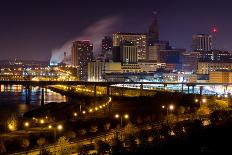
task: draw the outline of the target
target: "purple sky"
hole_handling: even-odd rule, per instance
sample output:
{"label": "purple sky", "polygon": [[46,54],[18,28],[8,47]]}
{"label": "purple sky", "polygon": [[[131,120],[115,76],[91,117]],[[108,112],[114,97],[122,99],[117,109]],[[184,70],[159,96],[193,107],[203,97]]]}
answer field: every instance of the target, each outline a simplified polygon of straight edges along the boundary
{"label": "purple sky", "polygon": [[124,32],[146,32],[152,18],[152,13],[155,9],[158,13],[160,31],[160,38],[164,40],[169,40],[172,46],[176,47],[189,49],[191,45],[191,35],[198,33],[209,33],[212,26],[216,25],[219,31],[216,35],[216,47],[224,49],[232,49],[232,8],[231,10],[232,2],[224,0],[216,2],[212,0],[124,0],[65,0],[61,1],[57,0],[27,0],[1,0],[0,9],[0,60],[12,58],[43,60],[50,60],[52,49],[58,48],[68,41],[74,38],[79,38],[86,33],[86,28],[105,18],[112,17],[120,18],[113,25],[107,33],[119,31]]}

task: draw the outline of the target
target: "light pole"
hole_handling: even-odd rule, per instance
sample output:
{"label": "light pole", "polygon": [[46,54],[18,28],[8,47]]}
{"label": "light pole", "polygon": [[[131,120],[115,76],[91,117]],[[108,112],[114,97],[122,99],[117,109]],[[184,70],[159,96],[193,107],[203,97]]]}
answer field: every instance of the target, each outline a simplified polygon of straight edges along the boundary
{"label": "light pole", "polygon": [[24,125],[26,132],[27,134],[28,132],[28,127],[30,126],[29,122],[25,122]]}
{"label": "light pole", "polygon": [[206,103],[207,101],[207,99],[205,98],[203,98],[200,103],[200,106],[202,106],[202,103]]}
{"label": "light pole", "polygon": [[122,131],[123,121],[123,117],[125,119],[129,119],[129,115],[128,114],[124,114],[124,116],[121,112],[121,114],[116,114],[115,117],[117,120],[120,116],[120,127],[121,137],[121,141],[122,139]]}
{"label": "light pole", "polygon": [[54,140],[56,143],[56,135],[57,129],[59,131],[63,130],[63,126],[61,124],[57,125],[57,126],[53,128],[53,126],[51,125],[47,126],[49,127],[47,128],[51,130],[52,128],[54,132]]}
{"label": "light pole", "polygon": [[167,116],[166,120],[168,125],[168,122],[169,110],[172,111],[174,110],[174,105],[170,104],[172,105],[166,106],[163,105],[162,108],[163,109],[167,108],[166,109],[166,118]]}

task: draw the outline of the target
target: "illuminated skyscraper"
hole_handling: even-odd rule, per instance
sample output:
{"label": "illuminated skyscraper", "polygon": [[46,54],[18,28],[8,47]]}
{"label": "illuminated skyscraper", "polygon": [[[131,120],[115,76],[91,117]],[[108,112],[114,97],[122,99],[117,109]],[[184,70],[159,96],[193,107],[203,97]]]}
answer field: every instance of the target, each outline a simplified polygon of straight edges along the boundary
{"label": "illuminated skyscraper", "polygon": [[84,41],[77,41],[73,42],[72,51],[72,65],[77,67],[78,68],[78,72],[80,80],[87,80],[88,75],[87,74],[87,66],[89,61],[90,63],[93,59],[93,45],[91,42],[87,40],[82,40]]}
{"label": "illuminated skyscraper", "polygon": [[145,60],[146,60],[147,42],[147,38],[146,34],[128,33],[116,33],[114,34],[113,35],[113,60],[117,62],[118,61],[120,61],[120,43],[124,41],[128,41],[134,44],[137,48],[137,57],[138,61]]}
{"label": "illuminated skyscraper", "polygon": [[127,64],[125,65],[132,64],[137,64],[138,61],[137,56],[137,46],[132,43],[128,41],[125,41],[121,43],[120,46],[120,50],[121,60],[122,64]]}
{"label": "illuminated skyscraper", "polygon": [[192,40],[192,51],[205,51],[205,52],[213,50],[212,49],[212,35],[204,34],[196,34],[198,35],[193,35]]}

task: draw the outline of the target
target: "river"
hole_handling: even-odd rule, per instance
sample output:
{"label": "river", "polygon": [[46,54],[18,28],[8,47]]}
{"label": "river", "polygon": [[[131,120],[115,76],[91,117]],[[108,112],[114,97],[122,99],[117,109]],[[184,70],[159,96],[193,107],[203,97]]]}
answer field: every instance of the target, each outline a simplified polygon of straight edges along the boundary
{"label": "river", "polygon": [[[30,110],[34,109],[40,106],[41,90],[41,88],[37,87],[32,87],[31,90],[31,100],[30,104],[26,104],[26,92],[23,86],[19,85],[0,85],[0,121],[2,122],[7,119],[8,116],[12,114],[16,114],[17,116],[21,116],[26,112]],[[66,96],[64,96],[58,93],[52,91],[48,89],[45,89],[45,93],[44,97],[45,103],[46,104],[50,102],[65,102],[67,101]]]}

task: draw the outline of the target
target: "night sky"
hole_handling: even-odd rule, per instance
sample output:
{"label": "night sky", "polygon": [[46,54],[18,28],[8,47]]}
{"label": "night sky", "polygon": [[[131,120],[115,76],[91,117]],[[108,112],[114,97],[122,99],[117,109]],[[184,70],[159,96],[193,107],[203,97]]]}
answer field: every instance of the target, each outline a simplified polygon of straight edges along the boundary
{"label": "night sky", "polygon": [[[147,32],[148,27],[152,19],[152,13],[154,10],[158,12],[158,16],[160,29],[160,40],[169,40],[171,45],[175,47],[190,49],[191,43],[191,35],[199,33],[209,33],[212,26],[214,25],[218,27],[218,32],[216,35],[216,48],[232,50],[232,2],[223,0],[218,1],[208,0],[127,0],[65,0],[61,1],[57,0],[1,0],[0,7],[0,60],[17,58],[29,60],[29,59],[38,60],[50,60],[52,49],[61,46],[67,41],[80,35],[88,27],[94,23],[105,18],[117,17],[117,21],[110,30],[113,32]],[[82,38],[85,39],[92,39],[90,38]]]}

